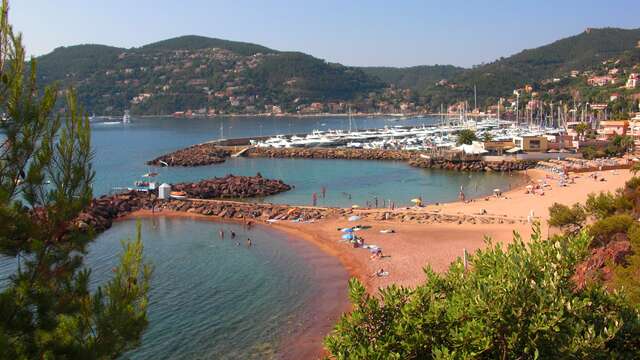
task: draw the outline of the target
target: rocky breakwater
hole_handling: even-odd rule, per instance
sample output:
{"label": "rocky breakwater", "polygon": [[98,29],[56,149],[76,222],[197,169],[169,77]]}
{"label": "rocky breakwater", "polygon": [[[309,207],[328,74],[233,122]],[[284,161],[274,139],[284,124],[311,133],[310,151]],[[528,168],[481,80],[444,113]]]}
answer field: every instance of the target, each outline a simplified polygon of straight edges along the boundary
{"label": "rocky breakwater", "polygon": [[261,197],[275,194],[292,188],[279,180],[265,179],[259,174],[253,177],[236,176],[230,175],[220,178],[207,179],[196,183],[185,183],[173,185],[174,190],[185,191],[190,199],[186,200],[169,199],[165,200],[158,199],[156,193],[152,193],[131,191],[126,193],[104,196],[94,199],[91,203],[75,220],[75,227],[87,231],[91,230],[100,233],[111,227],[114,220],[139,210],[149,210],[158,211],[167,210],[192,213],[228,219],[294,220],[292,219],[310,220],[323,218],[326,214],[326,210],[314,208],[303,208],[281,205],[245,203],[210,199]]}
{"label": "rocky breakwater", "polygon": [[226,158],[230,156],[231,152],[230,151],[219,147],[211,143],[206,143],[204,144],[194,145],[156,158],[147,162],[148,165],[161,166],[179,166],[190,167],[210,165],[224,162]]}
{"label": "rocky breakwater", "polygon": [[269,147],[265,148],[255,147],[250,149],[246,152],[246,156],[253,157],[284,158],[328,159],[341,159],[364,160],[385,160],[408,161],[419,157],[418,153],[413,151],[401,150],[365,149],[343,148],[273,148]]}
{"label": "rocky breakwater", "polygon": [[210,216],[222,219],[268,221],[284,221],[288,220],[305,221],[313,221],[325,218],[333,212],[340,211],[336,209],[330,209],[256,203],[246,203],[222,200],[158,200],[154,194],[134,192],[101,197],[93,200],[91,204],[85,211],[81,213],[75,221],[75,225],[78,229],[100,233],[110,228],[115,220],[139,210],[151,210],[161,215],[163,211],[181,212],[206,216]]}
{"label": "rocky breakwater", "polygon": [[96,199],[92,200],[91,204],[75,219],[75,226],[79,229],[85,231],[91,230],[100,233],[110,228],[113,222],[116,218],[124,216],[132,212],[142,209],[150,209],[152,208],[155,197],[147,193],[133,192],[114,195],[104,195]]}
{"label": "rocky breakwater", "polygon": [[428,159],[424,158],[418,158],[412,160],[409,162],[410,166],[421,168],[453,170],[458,171],[498,171],[502,172],[509,171],[516,171],[525,170],[536,166],[536,161],[508,161],[488,162],[481,160],[453,160],[432,158]]}
{"label": "rocky breakwater", "polygon": [[177,191],[184,191],[189,198],[200,199],[242,198],[259,197],[263,197],[290,190],[291,186],[286,184],[280,180],[267,179],[262,177],[259,173],[253,177],[228,175],[220,178],[207,179],[194,183],[182,183],[173,185],[173,189]]}

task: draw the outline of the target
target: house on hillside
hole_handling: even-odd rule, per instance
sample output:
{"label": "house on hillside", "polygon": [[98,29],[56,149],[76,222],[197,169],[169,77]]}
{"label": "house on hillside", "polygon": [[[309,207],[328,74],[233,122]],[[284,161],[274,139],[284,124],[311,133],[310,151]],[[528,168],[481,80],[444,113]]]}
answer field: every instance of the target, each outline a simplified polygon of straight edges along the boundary
{"label": "house on hillside", "polygon": [[615,78],[607,75],[608,76],[593,76],[589,78],[588,77],[587,83],[591,86],[604,86],[615,83]]}
{"label": "house on hillside", "polygon": [[599,141],[600,140],[606,140],[611,138],[617,135],[623,136],[627,134],[629,127],[629,122],[626,120],[610,120],[608,121],[600,121],[597,131]]}
{"label": "house on hillside", "polygon": [[635,89],[640,83],[640,75],[636,73],[631,73],[625,85],[626,88],[629,89]]}

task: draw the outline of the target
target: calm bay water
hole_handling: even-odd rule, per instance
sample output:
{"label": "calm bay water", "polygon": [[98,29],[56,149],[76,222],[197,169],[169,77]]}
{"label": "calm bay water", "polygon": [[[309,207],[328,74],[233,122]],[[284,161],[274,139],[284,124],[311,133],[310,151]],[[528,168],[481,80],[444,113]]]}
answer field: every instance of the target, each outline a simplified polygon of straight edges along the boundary
{"label": "calm bay water", "polygon": [[[280,341],[292,334],[298,336],[330,311],[327,307],[336,298],[346,299],[346,273],[331,273],[336,283],[327,288],[327,273],[318,268],[341,269],[336,261],[304,242],[286,239],[282,234],[262,228],[254,230],[249,234],[236,225],[184,219],[142,219],[145,257],[155,265],[149,314],[151,322],[141,348],[125,357],[139,359],[175,359],[210,358],[223,359],[268,358],[276,356]],[[162,182],[196,181],[204,178],[232,173],[238,175],[255,175],[258,171],[266,177],[281,179],[296,188],[288,192],[264,199],[270,202],[298,204],[310,204],[312,193],[326,186],[327,198],[318,200],[320,205],[338,206],[363,205],[377,197],[379,201],[392,200],[398,205],[408,204],[411,198],[421,196],[429,203],[455,200],[461,185],[469,197],[490,194],[494,188],[508,189],[510,185],[523,181],[523,177],[496,173],[474,174],[416,169],[401,162],[287,159],[257,159],[235,158],[221,164],[197,168],[156,168]],[[149,169],[144,162],[170,151],[220,137],[221,124],[225,138],[288,133],[309,132],[314,129],[347,129],[347,118],[226,118],[204,119],[134,118],[130,125],[98,123],[92,125],[96,176],[94,195],[107,194],[114,186],[129,186]],[[91,246],[87,262],[93,269],[93,287],[107,280],[121,250],[120,239],[134,236],[134,221],[123,221],[99,236]],[[360,128],[431,123],[433,117],[397,121],[381,118],[355,119]],[[235,241],[218,239],[217,232],[220,227],[237,232],[241,246],[236,246]],[[15,270],[15,260],[0,259],[0,280]],[[251,249],[244,248],[244,242],[249,235],[257,246]],[[323,266],[316,265],[321,258]]]}
{"label": "calm bay water", "polygon": [[[160,174],[159,181],[167,182],[194,181],[213,176],[223,176],[230,173],[237,175],[255,175],[258,171],[267,177],[278,178],[296,188],[266,200],[275,203],[310,204],[313,192],[319,193],[322,186],[327,188],[327,198],[318,200],[319,205],[338,206],[365,205],[367,201],[373,202],[376,196],[381,204],[384,199],[393,201],[397,204],[410,204],[410,199],[420,196],[427,202],[442,202],[455,200],[462,185],[467,196],[478,196],[490,194],[496,188],[507,190],[509,185],[523,181],[523,177],[497,173],[475,174],[411,168],[404,162],[379,161],[239,158],[232,158],[222,164],[192,168],[155,168]],[[136,119],[130,124],[95,124],[92,128],[96,159],[95,164],[97,175],[94,190],[96,194],[108,193],[113,187],[130,186],[150,169],[143,163],[162,154],[197,143],[219,138],[222,124],[224,137],[246,137],[260,135],[309,132],[315,129],[347,129],[348,125],[346,118],[291,118],[255,117],[233,118],[196,119],[150,118]],[[398,121],[390,121],[384,118],[364,118],[355,120],[361,128],[381,127],[387,125],[413,125],[434,123],[435,118],[417,118]]]}
{"label": "calm bay water", "polygon": [[[303,315],[306,306],[315,299],[323,296],[321,287],[309,286],[317,280],[317,275],[307,262],[309,253],[319,253],[312,246],[300,241],[293,243],[268,228],[257,228],[247,231],[241,225],[186,219],[159,219],[141,219],[145,256],[154,264],[154,271],[149,312],[151,326],[144,336],[142,347],[124,357],[135,359],[267,359],[277,356],[281,336],[290,333],[301,333],[314,318]],[[117,264],[120,240],[135,237],[135,220],[127,220],[116,224],[92,244],[87,261],[93,268],[93,286],[106,281],[110,275],[112,267]],[[220,227],[226,231],[225,240],[220,239],[217,232]],[[249,236],[254,246],[247,248],[245,242]],[[230,239],[230,230],[238,234],[235,240]],[[345,272],[337,276],[346,282]],[[299,256],[302,251],[308,257]]]}

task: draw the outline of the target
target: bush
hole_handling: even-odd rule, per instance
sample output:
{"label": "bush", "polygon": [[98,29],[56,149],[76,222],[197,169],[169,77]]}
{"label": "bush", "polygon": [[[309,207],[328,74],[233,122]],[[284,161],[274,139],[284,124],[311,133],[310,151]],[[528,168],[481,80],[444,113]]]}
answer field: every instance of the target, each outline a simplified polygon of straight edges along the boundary
{"label": "bush", "polygon": [[619,193],[617,194],[608,193],[589,194],[585,205],[588,213],[592,215],[597,219],[603,219],[614,214],[627,211],[633,207],[630,201]]}
{"label": "bush", "polygon": [[595,222],[589,229],[589,233],[593,238],[592,246],[596,247],[606,245],[612,236],[619,233],[627,234],[627,232],[635,223],[634,219],[629,214],[621,214],[617,215],[614,215]]}
{"label": "bush", "polygon": [[461,260],[452,263],[447,273],[440,275],[426,268],[426,282],[414,289],[393,286],[381,290],[380,298],[371,296],[357,280],[350,281],[350,296],[354,305],[351,313],[343,317],[325,342],[332,356],[338,359],[445,359],[588,358],[638,358],[640,354],[640,318],[638,312],[628,305],[624,296],[618,293],[609,294],[603,288],[593,285],[577,292],[571,279],[577,262],[587,256],[590,239],[584,232],[575,236],[559,237],[557,241],[543,241],[538,228],[527,244],[516,234],[513,242],[504,251],[502,246],[489,244],[486,250],[479,251],[469,258],[471,269],[465,270]]}
{"label": "bush", "polygon": [[579,150],[585,159],[590,160],[592,159],[605,157],[606,155],[605,151],[596,149],[595,147],[591,146],[586,146],[588,147],[584,147]]}
{"label": "bush", "polygon": [[557,203],[554,203],[549,209],[550,217],[547,223],[551,226],[557,227],[565,231],[572,233],[579,231],[584,225],[586,218],[586,214],[583,207],[579,204],[574,204],[571,208],[565,205]]}

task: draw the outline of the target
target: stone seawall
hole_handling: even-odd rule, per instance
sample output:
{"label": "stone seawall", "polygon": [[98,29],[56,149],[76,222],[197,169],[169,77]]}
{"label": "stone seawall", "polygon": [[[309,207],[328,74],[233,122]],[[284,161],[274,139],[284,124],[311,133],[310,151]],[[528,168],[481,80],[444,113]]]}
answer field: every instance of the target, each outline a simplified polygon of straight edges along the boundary
{"label": "stone seawall", "polygon": [[335,218],[356,215],[370,220],[381,221],[411,222],[428,224],[433,223],[480,224],[505,224],[526,223],[527,219],[510,218],[503,216],[479,215],[447,214],[435,212],[415,211],[408,209],[382,210],[339,208],[327,208],[259,203],[248,203],[220,200],[158,200],[153,196],[146,193],[130,192],[128,193],[101,197],[93,200],[91,204],[75,221],[76,227],[85,230],[91,228],[98,233],[102,232],[110,228],[114,220],[140,210],[152,210],[160,214],[164,211],[171,211],[197,214],[221,219],[250,220],[261,222],[274,221],[316,221],[331,217]]}
{"label": "stone seawall", "polygon": [[224,162],[226,158],[230,156],[231,152],[228,150],[217,146],[211,143],[205,143],[191,146],[156,158],[147,162],[147,165],[160,166],[179,166],[190,167],[210,165]]}
{"label": "stone seawall", "polygon": [[497,171],[501,172],[512,171],[518,171],[536,167],[537,161],[511,161],[489,162],[478,160],[456,160],[428,159],[419,158],[410,161],[408,165],[419,168],[440,169],[462,171]]}
{"label": "stone seawall", "polygon": [[328,213],[339,211],[335,209],[313,208],[257,203],[247,203],[219,200],[159,200],[147,193],[130,192],[122,194],[101,197],[93,200],[90,206],[76,218],[75,225],[82,230],[91,228],[100,233],[111,227],[114,220],[139,210],[152,210],[160,213],[164,210],[198,214],[225,219],[247,220],[247,219],[263,221],[272,220],[297,220],[301,221],[318,220],[326,217]]}
{"label": "stone seawall", "polygon": [[257,147],[249,149],[246,153],[247,156],[252,157],[283,158],[325,159],[373,160],[385,160],[408,161],[419,157],[419,153],[414,151],[398,150],[366,149],[342,148],[264,148]]}
{"label": "stone seawall", "polygon": [[[453,170],[458,171],[513,171],[524,170],[535,166],[537,161],[523,160],[514,161],[510,160],[491,162],[481,161],[479,156],[463,156],[459,154],[443,157],[423,158],[420,151],[346,148],[270,148],[253,147],[246,150],[243,155],[250,157],[279,158],[324,159],[363,160],[375,160],[406,161],[413,167]],[[226,157],[230,156],[231,152],[229,148],[224,148],[209,143],[194,146],[165,155],[148,162],[151,165],[162,165],[162,161],[170,166],[202,166],[224,162]]]}

